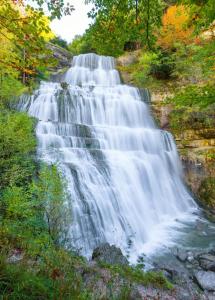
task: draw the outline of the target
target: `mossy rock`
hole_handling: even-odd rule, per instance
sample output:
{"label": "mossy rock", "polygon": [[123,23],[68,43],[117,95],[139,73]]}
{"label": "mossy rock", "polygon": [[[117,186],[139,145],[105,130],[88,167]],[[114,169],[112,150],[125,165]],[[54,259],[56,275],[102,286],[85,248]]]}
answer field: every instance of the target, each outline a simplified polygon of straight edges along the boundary
{"label": "mossy rock", "polygon": [[202,204],[208,208],[215,209],[215,177],[209,177],[205,179],[204,179],[201,184],[198,193],[198,195]]}

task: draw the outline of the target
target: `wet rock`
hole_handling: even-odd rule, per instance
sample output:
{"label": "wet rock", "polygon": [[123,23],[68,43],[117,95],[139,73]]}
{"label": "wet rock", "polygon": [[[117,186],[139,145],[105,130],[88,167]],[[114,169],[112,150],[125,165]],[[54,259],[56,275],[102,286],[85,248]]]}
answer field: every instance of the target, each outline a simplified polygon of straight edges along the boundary
{"label": "wet rock", "polygon": [[101,245],[94,250],[92,255],[92,259],[98,262],[102,262],[110,264],[127,265],[128,265],[128,261],[126,257],[123,256],[121,249],[113,245],[112,246],[107,243],[105,243]]}
{"label": "wet rock", "polygon": [[211,291],[215,291],[215,272],[209,271],[198,271],[196,272],[195,273],[195,278],[202,289],[205,290]]}
{"label": "wet rock", "polygon": [[187,251],[183,249],[177,248],[175,252],[175,257],[176,255],[177,259],[181,261],[181,262],[185,262],[187,260],[188,256],[188,255]]}
{"label": "wet rock", "polygon": [[66,90],[68,88],[69,84],[66,82],[61,82],[60,84],[62,88],[62,89]]}
{"label": "wet rock", "polygon": [[176,282],[181,278],[186,280],[188,278],[189,274],[188,270],[185,268],[184,264],[179,261],[175,256],[175,254],[174,252],[174,256],[170,256],[168,261],[163,261],[165,262],[160,261],[155,263],[154,264],[156,268],[155,270],[165,272],[164,274],[168,273],[169,275],[165,277],[167,277],[174,283]]}
{"label": "wet rock", "polygon": [[188,253],[187,260],[191,263],[195,262],[194,261],[194,256],[193,252],[189,251]]}
{"label": "wet rock", "polygon": [[199,263],[202,269],[203,268],[205,270],[210,271],[214,271],[215,273],[215,256],[210,254],[205,254],[200,256],[199,257]]}

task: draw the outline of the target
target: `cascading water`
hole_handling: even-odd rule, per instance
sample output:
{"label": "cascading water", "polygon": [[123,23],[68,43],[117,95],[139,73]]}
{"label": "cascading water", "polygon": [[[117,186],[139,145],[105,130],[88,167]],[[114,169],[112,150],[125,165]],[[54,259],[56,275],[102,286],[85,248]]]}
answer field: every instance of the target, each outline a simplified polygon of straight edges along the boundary
{"label": "cascading water", "polygon": [[38,154],[40,158],[48,162],[57,162],[66,178],[72,204],[71,223],[69,233],[72,244],[80,250],[83,255],[89,256],[97,245],[107,241],[120,247],[124,253],[132,249],[131,260],[135,260],[141,253],[150,253],[159,246],[172,244],[177,233],[177,228],[184,225],[179,220],[195,218],[192,212],[196,210],[197,206],[183,184],[181,177],[181,168],[174,142],[170,133],[156,128],[146,103],[147,97],[147,91],[143,96],[138,89],[127,85],[121,84],[119,75],[114,66],[114,58],[88,54],[74,57],[72,66],[66,74],[64,80],[69,86],[63,89],[60,83],[42,82],[38,91],[31,97],[23,96],[20,107],[39,120],[36,131],[38,142]]}

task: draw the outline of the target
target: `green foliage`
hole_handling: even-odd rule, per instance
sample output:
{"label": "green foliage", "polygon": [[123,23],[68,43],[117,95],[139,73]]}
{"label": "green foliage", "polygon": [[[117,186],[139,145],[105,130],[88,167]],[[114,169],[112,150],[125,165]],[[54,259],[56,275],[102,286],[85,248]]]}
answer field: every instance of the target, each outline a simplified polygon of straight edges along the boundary
{"label": "green foliage", "polygon": [[70,197],[65,193],[66,189],[66,185],[56,166],[43,166],[40,171],[39,178],[38,180],[33,182],[31,190],[36,200],[38,207],[43,210],[45,219],[48,227],[48,231],[49,235],[53,242],[57,245],[62,245],[63,242],[66,242],[69,217],[72,214],[69,208],[66,204],[66,198]]}
{"label": "green foliage", "polygon": [[69,45],[68,47],[70,52],[74,55],[77,55],[86,53],[95,52],[88,37],[90,35],[86,33],[82,36],[77,35]]}
{"label": "green foliage", "polygon": [[199,198],[200,198],[204,205],[210,208],[211,208],[215,209],[215,178],[213,177],[209,177],[204,180],[203,181],[200,186],[198,193]]}
{"label": "green foliage", "polygon": [[181,107],[185,106],[192,107],[206,108],[210,105],[215,104],[215,87],[213,83],[209,84],[211,83],[201,86],[194,85],[190,85],[181,90],[177,93],[174,96],[170,101],[176,105],[176,107]]}
{"label": "green foliage", "polygon": [[144,81],[144,79],[150,75],[152,65],[157,65],[159,62],[159,57],[157,53],[153,52],[145,52],[143,53],[142,53],[139,59],[139,66],[138,71],[134,76],[141,81],[141,80]]}
{"label": "green foliage", "polygon": [[2,216],[1,225],[1,237],[4,241],[4,251],[13,247],[25,250],[27,254],[34,255],[38,255],[44,248],[48,247],[50,238],[47,233],[47,228],[46,224],[44,220],[43,211],[38,209],[38,203],[33,199],[28,186],[26,188],[13,186],[5,189],[1,198],[1,212]]}
{"label": "green foliage", "polygon": [[[176,51],[172,52],[166,52],[156,49],[153,51],[141,51],[137,56],[138,61],[131,65],[124,67],[120,67],[120,71],[128,72],[131,78],[133,84],[135,84],[141,87],[147,87],[153,90],[159,90],[163,91],[167,88],[174,93],[180,88],[187,85],[191,86],[195,83],[201,83],[198,85],[213,85],[214,79],[214,61],[215,41],[212,40],[203,42],[197,46],[195,43],[186,46],[179,43],[177,44]],[[203,101],[206,105],[208,105],[207,97],[204,96]],[[197,100],[199,102],[199,96]]]}
{"label": "green foliage", "polygon": [[[34,266],[30,267],[26,261],[22,261],[21,263],[11,264],[7,263],[4,257],[0,257],[0,293],[3,299],[26,300],[30,299],[35,300],[42,299],[46,300],[61,299],[68,300],[72,299],[83,300],[88,300],[92,299],[88,291],[82,287],[82,281],[80,275],[76,275],[73,264],[76,260],[65,252],[49,252],[48,256],[51,263],[57,262],[56,266],[50,265],[47,260],[45,264],[35,262]],[[52,260],[52,255],[57,256],[58,260]]]}
{"label": "green foliage", "polygon": [[215,17],[215,4],[214,0],[206,0],[202,1],[196,0],[180,0],[179,2],[183,3],[190,6],[191,7],[191,11],[192,21],[195,25],[197,31],[199,31],[206,28],[214,21]]}
{"label": "green foliage", "polygon": [[67,50],[68,50],[68,46],[67,41],[58,36],[50,40],[51,43],[59,46]]}
{"label": "green foliage", "polygon": [[[57,18],[59,19],[64,15],[70,15],[73,10],[74,10],[74,6],[67,2],[66,5],[64,0],[57,1],[55,0],[31,0],[34,2],[39,6],[39,10],[41,11],[46,10],[48,9],[51,15],[51,19]],[[26,1],[29,2],[31,1]]]}
{"label": "green foliage", "polygon": [[179,79],[190,81],[209,80],[214,78],[214,66],[215,62],[214,61],[215,41],[211,40],[211,41],[202,43],[198,45],[192,44],[185,46],[181,44],[177,44],[177,52],[172,53],[172,57],[175,63],[175,67],[173,71],[173,75]]}
{"label": "green foliage", "polygon": [[168,289],[172,289],[173,285],[166,279],[162,273],[163,272],[155,272],[151,271],[145,272],[138,267],[125,266],[119,265],[121,266],[115,265],[111,265],[101,262],[100,261],[100,265],[103,267],[110,269],[111,272],[115,274],[117,273],[132,282],[136,282],[137,283],[142,284],[145,286],[151,286],[159,288]]}
{"label": "green foliage", "polygon": [[68,210],[65,206],[65,196],[64,187],[62,183],[61,176],[59,175],[55,166],[43,166],[40,171],[37,179],[35,179],[25,187],[20,187],[13,185],[3,190],[1,201],[2,230],[1,228],[2,237],[8,242],[6,244],[23,249],[30,255],[37,255],[54,244],[58,246],[65,241],[67,231],[64,228],[66,221],[68,221]]}
{"label": "green foliage", "polygon": [[[57,166],[37,165],[31,153],[35,152],[34,120],[25,114],[19,112],[5,111],[0,113],[0,236],[0,295],[5,299],[48,299],[83,299],[92,299],[87,290],[83,287],[81,275],[76,273],[74,267],[75,265],[84,266],[84,260],[63,249],[62,245],[66,240],[66,231],[64,227],[69,210],[65,205],[66,194],[65,193],[66,187],[61,175],[57,170]],[[21,253],[22,259],[14,263],[7,261],[17,251]]]}
{"label": "green foliage", "polygon": [[163,84],[165,84],[167,79],[172,79],[172,75],[175,65],[173,60],[171,56],[167,53],[159,51],[155,52],[150,51],[146,52],[142,52],[139,58],[138,62],[131,71],[131,74],[134,79],[134,83],[140,86],[151,88],[157,87]]}
{"label": "green foliage", "polygon": [[171,130],[179,132],[184,129],[197,129],[208,128],[212,128],[215,126],[214,117],[213,107],[210,106],[206,109],[201,109],[201,111],[198,107],[194,108],[191,108],[183,106],[182,108],[175,109],[171,112],[169,120],[170,122],[170,126]]}
{"label": "green foliage", "polygon": [[153,77],[159,80],[163,80],[170,79],[172,75],[172,73],[174,69],[174,62],[169,54],[164,52],[160,52],[158,55],[158,60],[151,64],[150,73]]}
{"label": "green foliage", "polygon": [[[16,77],[10,74],[11,75],[6,76],[2,76],[2,77],[0,80],[0,108],[2,108],[7,107],[12,99],[19,96],[25,91],[25,87]],[[9,98],[10,100],[10,101],[8,100]]]}
{"label": "green foliage", "polygon": [[88,2],[93,2],[94,6],[89,15],[94,19],[94,23],[92,24],[87,32],[88,39],[93,49],[95,49],[98,54],[118,56],[122,54],[127,45],[132,44],[132,48],[140,48],[140,46],[145,46],[149,49],[153,47],[155,40],[154,29],[161,24],[161,19],[162,11],[164,6],[162,1],[158,0],[152,1],[147,0],[135,1],[119,1],[107,0],[101,1],[93,0]]}
{"label": "green foliage", "polygon": [[33,131],[35,122],[33,118],[31,118],[24,113],[12,112],[5,111],[0,113],[0,189],[5,187],[9,185],[25,185],[29,180],[32,176],[34,168],[33,161],[33,156],[35,148],[36,142]]}
{"label": "green foliage", "polygon": [[[51,55],[51,51],[46,47],[46,43],[54,36],[50,29],[50,19],[55,17],[59,18],[64,13],[68,14],[71,10],[71,5],[65,6],[63,1],[46,0],[48,1],[34,0],[38,6],[32,6],[27,3],[25,3],[21,0],[1,0],[0,11],[0,42],[1,46],[0,53],[0,107],[3,105],[7,106],[7,101],[10,101],[11,96],[19,95],[23,90],[24,85],[30,86],[37,76],[41,78],[41,74],[45,78],[47,68],[53,66],[55,62]],[[44,15],[43,9],[44,10],[46,5],[51,15],[50,18]]]}

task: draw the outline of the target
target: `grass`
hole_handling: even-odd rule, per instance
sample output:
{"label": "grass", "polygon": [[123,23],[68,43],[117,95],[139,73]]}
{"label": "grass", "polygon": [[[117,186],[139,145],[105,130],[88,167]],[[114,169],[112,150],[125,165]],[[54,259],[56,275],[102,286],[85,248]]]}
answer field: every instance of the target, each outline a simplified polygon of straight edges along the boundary
{"label": "grass", "polygon": [[122,276],[124,278],[132,282],[138,283],[143,285],[144,286],[150,286],[161,289],[165,289],[169,290],[173,289],[173,285],[166,279],[162,272],[147,271],[147,272],[144,271],[137,266],[137,267],[126,266],[112,265],[107,264],[102,262],[98,264],[102,267],[109,269],[112,273],[113,274],[118,274]]}

